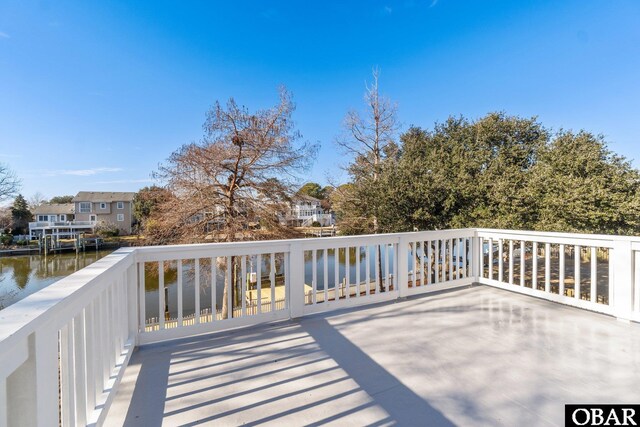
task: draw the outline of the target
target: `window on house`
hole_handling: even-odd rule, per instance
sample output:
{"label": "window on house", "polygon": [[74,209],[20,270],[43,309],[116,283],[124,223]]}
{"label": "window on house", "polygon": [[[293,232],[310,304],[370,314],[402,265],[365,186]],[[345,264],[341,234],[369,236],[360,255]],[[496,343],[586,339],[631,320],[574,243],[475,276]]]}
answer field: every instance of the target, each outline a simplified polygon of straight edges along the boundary
{"label": "window on house", "polygon": [[117,209],[124,209],[124,202],[117,202]]}
{"label": "window on house", "polygon": [[97,220],[96,215],[91,215],[90,217],[90,221],[96,222],[95,221]]}
{"label": "window on house", "polygon": [[124,214],[117,214],[117,221],[121,222],[124,221]]}
{"label": "window on house", "polygon": [[91,203],[89,202],[80,202],[79,205],[79,212],[82,213],[90,213],[91,211]]}
{"label": "window on house", "polygon": [[104,210],[104,208],[105,210],[107,206],[105,202],[101,202],[100,205],[100,209]]}
{"label": "window on house", "polygon": [[43,221],[41,222],[48,221],[48,216],[46,215],[38,215],[38,221]]}

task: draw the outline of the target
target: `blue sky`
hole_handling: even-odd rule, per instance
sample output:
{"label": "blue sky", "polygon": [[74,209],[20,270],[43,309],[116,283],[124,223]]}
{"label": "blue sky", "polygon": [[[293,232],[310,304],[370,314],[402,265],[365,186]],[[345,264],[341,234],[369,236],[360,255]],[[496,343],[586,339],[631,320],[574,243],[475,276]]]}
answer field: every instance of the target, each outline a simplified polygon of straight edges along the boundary
{"label": "blue sky", "polygon": [[276,103],[278,84],[284,84],[292,91],[297,107],[294,118],[305,139],[322,144],[319,155],[306,178],[323,183],[345,178],[338,166],[345,161],[333,144],[347,110],[361,107],[364,85],[375,65],[381,69],[381,91],[399,104],[399,119],[405,129],[412,124],[428,128],[454,114],[476,118],[496,109],[523,116],[537,116],[546,126],[588,130],[605,135],[612,149],[640,164],[640,1],[477,1],[447,0],[298,1],[169,2],[1,0],[0,5],[0,162],[7,163],[22,180],[22,193],[28,197],[38,192],[48,197],[81,191],[134,191],[151,183],[150,173],[182,144],[200,139],[206,110],[216,101],[232,97],[252,110]]}

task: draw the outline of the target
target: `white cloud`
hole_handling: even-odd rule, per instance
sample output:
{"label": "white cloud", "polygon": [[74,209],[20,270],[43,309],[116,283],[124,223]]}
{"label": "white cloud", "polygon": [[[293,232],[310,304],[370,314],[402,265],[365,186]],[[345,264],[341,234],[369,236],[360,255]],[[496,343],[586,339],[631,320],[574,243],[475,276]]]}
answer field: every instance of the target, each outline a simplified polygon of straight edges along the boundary
{"label": "white cloud", "polygon": [[63,175],[80,176],[91,176],[103,173],[119,172],[123,170],[122,168],[99,167],[97,168],[86,169],[66,170],[57,170],[44,172],[46,176],[59,176]]}
{"label": "white cloud", "polygon": [[383,10],[384,10],[385,13],[390,14],[392,13],[393,9],[389,6],[385,6]]}
{"label": "white cloud", "polygon": [[437,4],[439,0],[432,0],[432,1],[429,7],[431,8],[437,5]]}
{"label": "white cloud", "polygon": [[0,31],[0,38],[10,38],[10,37],[7,33]]}

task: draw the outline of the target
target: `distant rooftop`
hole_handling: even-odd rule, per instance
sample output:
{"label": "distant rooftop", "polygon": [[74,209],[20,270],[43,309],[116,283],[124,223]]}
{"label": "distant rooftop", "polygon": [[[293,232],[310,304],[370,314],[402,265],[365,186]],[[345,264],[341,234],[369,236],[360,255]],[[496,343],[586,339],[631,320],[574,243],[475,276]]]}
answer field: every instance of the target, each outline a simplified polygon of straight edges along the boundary
{"label": "distant rooftop", "polygon": [[129,202],[133,201],[135,194],[134,192],[99,192],[81,191],[71,200],[74,202],[106,202],[127,201]]}
{"label": "distant rooftop", "polygon": [[45,203],[40,205],[34,209],[33,213],[37,215],[40,214],[74,214],[74,203],[56,204],[49,204]]}

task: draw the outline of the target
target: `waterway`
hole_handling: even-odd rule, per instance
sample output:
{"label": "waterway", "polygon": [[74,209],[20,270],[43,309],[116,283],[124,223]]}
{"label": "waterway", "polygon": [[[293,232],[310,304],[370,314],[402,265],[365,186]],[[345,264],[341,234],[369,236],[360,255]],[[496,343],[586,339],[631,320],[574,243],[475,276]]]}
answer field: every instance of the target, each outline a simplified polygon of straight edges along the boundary
{"label": "waterway", "polygon": [[114,251],[112,250],[94,250],[79,253],[71,252],[45,256],[41,255],[25,255],[5,257],[0,257],[0,310],[9,306],[22,299],[87,266]]}

